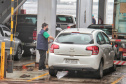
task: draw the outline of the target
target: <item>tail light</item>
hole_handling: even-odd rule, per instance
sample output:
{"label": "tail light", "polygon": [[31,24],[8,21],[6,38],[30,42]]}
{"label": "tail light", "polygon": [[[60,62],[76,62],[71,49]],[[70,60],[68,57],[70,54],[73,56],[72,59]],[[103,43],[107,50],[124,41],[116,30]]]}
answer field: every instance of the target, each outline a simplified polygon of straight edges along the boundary
{"label": "tail light", "polygon": [[71,27],[72,26],[67,26],[67,29],[70,29]]}
{"label": "tail light", "polygon": [[50,53],[54,53],[54,49],[59,49],[59,45],[53,44],[52,44],[50,49]]}
{"label": "tail light", "polygon": [[97,46],[90,46],[85,49],[87,50],[92,51],[92,55],[98,55],[99,51],[99,47]]}
{"label": "tail light", "polygon": [[33,40],[36,40],[37,32],[38,31],[33,31]]}

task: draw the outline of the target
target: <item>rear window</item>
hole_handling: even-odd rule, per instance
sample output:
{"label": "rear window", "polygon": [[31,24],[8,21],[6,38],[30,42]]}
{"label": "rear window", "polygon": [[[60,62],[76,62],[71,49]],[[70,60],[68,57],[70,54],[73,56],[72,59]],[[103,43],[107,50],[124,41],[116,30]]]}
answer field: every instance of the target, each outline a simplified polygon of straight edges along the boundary
{"label": "rear window", "polygon": [[64,33],[60,34],[56,40],[56,42],[60,43],[69,44],[93,44],[94,43],[93,38],[91,34],[87,34],[73,33]]}
{"label": "rear window", "polygon": [[19,15],[17,20],[18,24],[22,24],[33,25],[37,25],[37,16],[34,16],[30,15],[32,16],[28,15]]}
{"label": "rear window", "polygon": [[71,16],[56,16],[56,22],[67,23],[73,23],[73,20]]}

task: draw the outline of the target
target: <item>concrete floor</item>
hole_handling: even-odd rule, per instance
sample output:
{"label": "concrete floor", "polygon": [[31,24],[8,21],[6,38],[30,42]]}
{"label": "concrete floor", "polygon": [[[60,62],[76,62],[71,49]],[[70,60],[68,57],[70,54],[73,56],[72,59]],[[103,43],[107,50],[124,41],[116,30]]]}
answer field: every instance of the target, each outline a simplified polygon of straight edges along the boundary
{"label": "concrete floor", "polygon": [[[15,61],[14,64],[14,72],[12,73],[7,73],[6,78],[7,79],[1,80],[0,79],[0,84],[110,84],[114,82],[118,82],[117,84],[126,84],[126,77],[122,77],[123,76],[125,76],[126,74],[126,66],[119,66],[117,67],[117,71],[113,72],[110,72],[106,70],[104,74],[105,74],[103,78],[100,80],[95,78],[95,76],[93,72],[70,72],[67,76],[60,79],[59,80],[55,77],[50,77],[48,73],[48,70],[44,71],[39,71],[37,70],[39,69],[35,68],[35,64],[29,65],[28,64],[27,69],[22,69],[22,65],[24,65],[35,62],[35,56],[30,56],[32,57],[23,57],[23,59],[19,61]],[[23,75],[23,74],[28,75],[30,75],[30,77],[23,78],[19,77]],[[120,81],[118,80],[116,80],[120,78],[121,77]],[[27,71],[31,69],[32,69],[32,71]]]}

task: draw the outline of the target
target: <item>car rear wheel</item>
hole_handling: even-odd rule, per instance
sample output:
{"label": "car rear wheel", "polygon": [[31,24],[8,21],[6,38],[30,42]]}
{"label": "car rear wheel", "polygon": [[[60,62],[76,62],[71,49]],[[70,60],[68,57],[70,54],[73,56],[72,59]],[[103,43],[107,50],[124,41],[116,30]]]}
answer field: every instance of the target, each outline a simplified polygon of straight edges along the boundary
{"label": "car rear wheel", "polygon": [[20,60],[22,57],[22,50],[20,46],[18,46],[16,54],[14,57],[15,60]]}
{"label": "car rear wheel", "polygon": [[51,77],[52,76],[55,77],[57,73],[58,72],[54,69],[49,69],[49,73]]}
{"label": "car rear wheel", "polygon": [[104,63],[100,62],[99,68],[96,72],[96,75],[98,79],[101,79],[103,76],[103,64]]}

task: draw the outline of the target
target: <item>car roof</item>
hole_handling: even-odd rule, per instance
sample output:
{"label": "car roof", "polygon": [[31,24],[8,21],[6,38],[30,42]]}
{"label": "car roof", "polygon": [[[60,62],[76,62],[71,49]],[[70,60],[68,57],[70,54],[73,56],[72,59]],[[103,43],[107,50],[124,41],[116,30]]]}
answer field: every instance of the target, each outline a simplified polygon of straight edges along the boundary
{"label": "car roof", "polygon": [[72,28],[70,29],[66,29],[61,32],[62,33],[68,33],[75,32],[86,33],[90,34],[94,32],[95,31],[103,31],[101,30],[92,29],[84,28]]}

